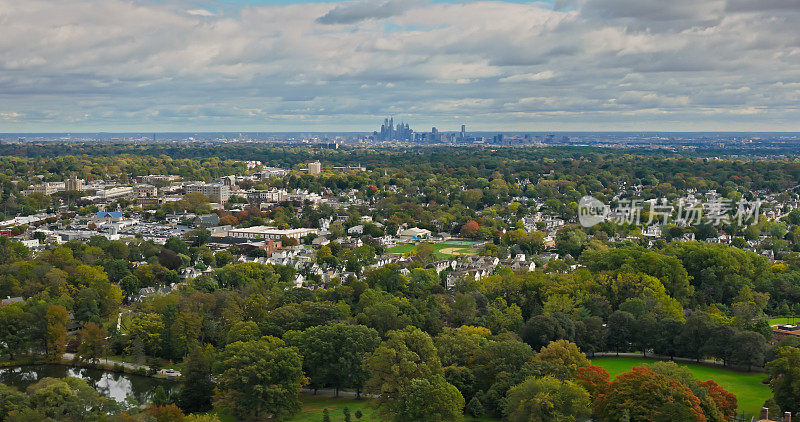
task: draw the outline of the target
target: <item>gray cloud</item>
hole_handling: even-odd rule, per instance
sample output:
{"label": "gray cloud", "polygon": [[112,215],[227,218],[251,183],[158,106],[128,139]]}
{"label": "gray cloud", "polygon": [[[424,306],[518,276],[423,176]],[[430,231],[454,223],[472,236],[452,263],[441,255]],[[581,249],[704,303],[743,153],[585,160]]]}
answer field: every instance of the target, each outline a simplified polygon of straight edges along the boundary
{"label": "gray cloud", "polygon": [[384,19],[399,15],[413,7],[417,7],[426,3],[424,0],[390,0],[384,1],[366,0],[362,1],[350,2],[338,5],[316,20],[318,23],[327,24],[352,24],[367,20],[375,20]]}
{"label": "gray cloud", "polygon": [[[172,2],[109,0],[0,0],[5,35],[0,38],[0,132],[28,131],[133,130],[368,130],[386,114],[393,114],[419,128],[456,128],[466,121],[471,129],[585,130],[800,130],[800,33],[795,29],[797,16],[788,1],[766,0],[759,9],[741,0],[711,0],[660,2],[649,0],[576,0],[568,7],[556,10],[539,3],[484,2],[454,3],[315,3],[281,6],[251,6],[237,10],[196,13],[203,5],[184,0],[180,9]],[[320,24],[319,16],[329,16],[330,21],[348,25]]]}

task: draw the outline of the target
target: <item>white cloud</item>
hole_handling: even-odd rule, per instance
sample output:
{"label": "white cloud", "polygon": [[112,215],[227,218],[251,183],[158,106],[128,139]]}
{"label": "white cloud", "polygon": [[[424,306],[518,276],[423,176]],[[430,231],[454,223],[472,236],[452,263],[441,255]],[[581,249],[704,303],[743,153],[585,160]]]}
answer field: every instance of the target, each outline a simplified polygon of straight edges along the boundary
{"label": "white cloud", "polygon": [[189,15],[210,17],[215,15],[214,13],[205,9],[191,9],[186,11]]}
{"label": "white cloud", "polygon": [[555,72],[548,70],[540,72],[531,74],[532,73],[517,74],[502,78],[498,81],[505,83],[526,82],[534,82],[544,80],[551,79],[555,77]]}

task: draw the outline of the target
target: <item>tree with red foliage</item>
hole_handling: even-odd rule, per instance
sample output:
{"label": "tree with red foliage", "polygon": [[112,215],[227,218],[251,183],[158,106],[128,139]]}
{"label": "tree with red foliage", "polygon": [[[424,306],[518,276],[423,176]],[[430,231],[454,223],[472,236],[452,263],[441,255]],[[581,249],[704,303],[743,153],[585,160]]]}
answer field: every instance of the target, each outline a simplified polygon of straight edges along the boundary
{"label": "tree with red foliage", "polygon": [[633,370],[622,374],[610,383],[606,393],[598,396],[594,403],[595,415],[600,421],[650,421],[665,420],[705,422],[706,418],[700,406],[700,400],[686,387],[676,380],[657,373],[645,367],[634,367]]}
{"label": "tree with red foliage", "polygon": [[473,220],[469,220],[462,226],[461,231],[461,235],[465,237],[474,238],[478,236],[480,228],[478,222]]}
{"label": "tree with red foliage", "polygon": [[235,226],[239,224],[239,222],[237,218],[233,215],[231,214],[227,214],[229,215],[225,215],[220,218],[219,225],[228,225]]}
{"label": "tree with red foliage", "polygon": [[592,399],[596,399],[601,394],[605,394],[610,384],[608,372],[602,367],[595,365],[588,365],[577,369],[576,382],[583,387],[589,392]]}
{"label": "tree with red foliage", "polygon": [[714,380],[709,380],[704,382],[699,382],[699,385],[707,389],[708,391],[708,395],[715,403],[717,407],[723,414],[726,420],[731,421],[736,414],[738,403],[737,397],[733,394],[720,387]]}

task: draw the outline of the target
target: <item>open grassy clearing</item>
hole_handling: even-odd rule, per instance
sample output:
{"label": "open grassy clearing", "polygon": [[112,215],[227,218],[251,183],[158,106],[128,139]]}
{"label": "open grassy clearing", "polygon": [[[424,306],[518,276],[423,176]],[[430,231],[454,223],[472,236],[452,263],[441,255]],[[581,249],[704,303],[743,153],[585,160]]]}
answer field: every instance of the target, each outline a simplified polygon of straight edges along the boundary
{"label": "open grassy clearing", "polygon": [[[468,245],[472,244],[464,241],[453,241],[434,244],[431,244],[434,250],[434,256],[438,259],[446,259],[458,255],[472,255],[477,254],[478,251]],[[418,244],[401,244],[388,249],[387,253],[396,254],[404,254],[417,250]]]}
{"label": "open grassy clearing", "polygon": [[780,318],[771,318],[768,320],[770,326],[782,324],[796,324],[800,322],[800,318],[796,317],[782,317]]}
{"label": "open grassy clearing", "polygon": [[[758,372],[741,372],[718,367],[680,362],[675,362],[680,365],[688,367],[699,381],[703,381],[711,379],[725,389],[737,396],[739,411],[753,415],[758,415],[765,400],[773,395],[768,385],[763,384],[762,380],[768,375]],[[604,357],[591,359],[593,364],[603,367],[610,375],[612,379],[622,373],[629,371],[635,366],[640,366],[656,362],[658,359],[622,357]]]}

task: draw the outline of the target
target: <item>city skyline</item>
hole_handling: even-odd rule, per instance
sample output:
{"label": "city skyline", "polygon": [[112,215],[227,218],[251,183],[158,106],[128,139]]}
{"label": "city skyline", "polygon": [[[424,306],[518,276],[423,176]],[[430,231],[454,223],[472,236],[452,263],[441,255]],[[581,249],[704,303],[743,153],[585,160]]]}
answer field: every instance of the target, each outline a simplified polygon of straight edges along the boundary
{"label": "city skyline", "polygon": [[387,115],[427,130],[433,126],[457,131],[462,123],[476,131],[800,131],[800,35],[793,28],[800,15],[800,3],[789,1],[702,0],[698,1],[569,0],[550,2],[467,2],[414,0],[302,2],[287,0],[208,1],[32,0],[21,2],[0,0],[5,26],[0,51],[0,132],[122,132],[245,131],[282,132],[367,131]]}

